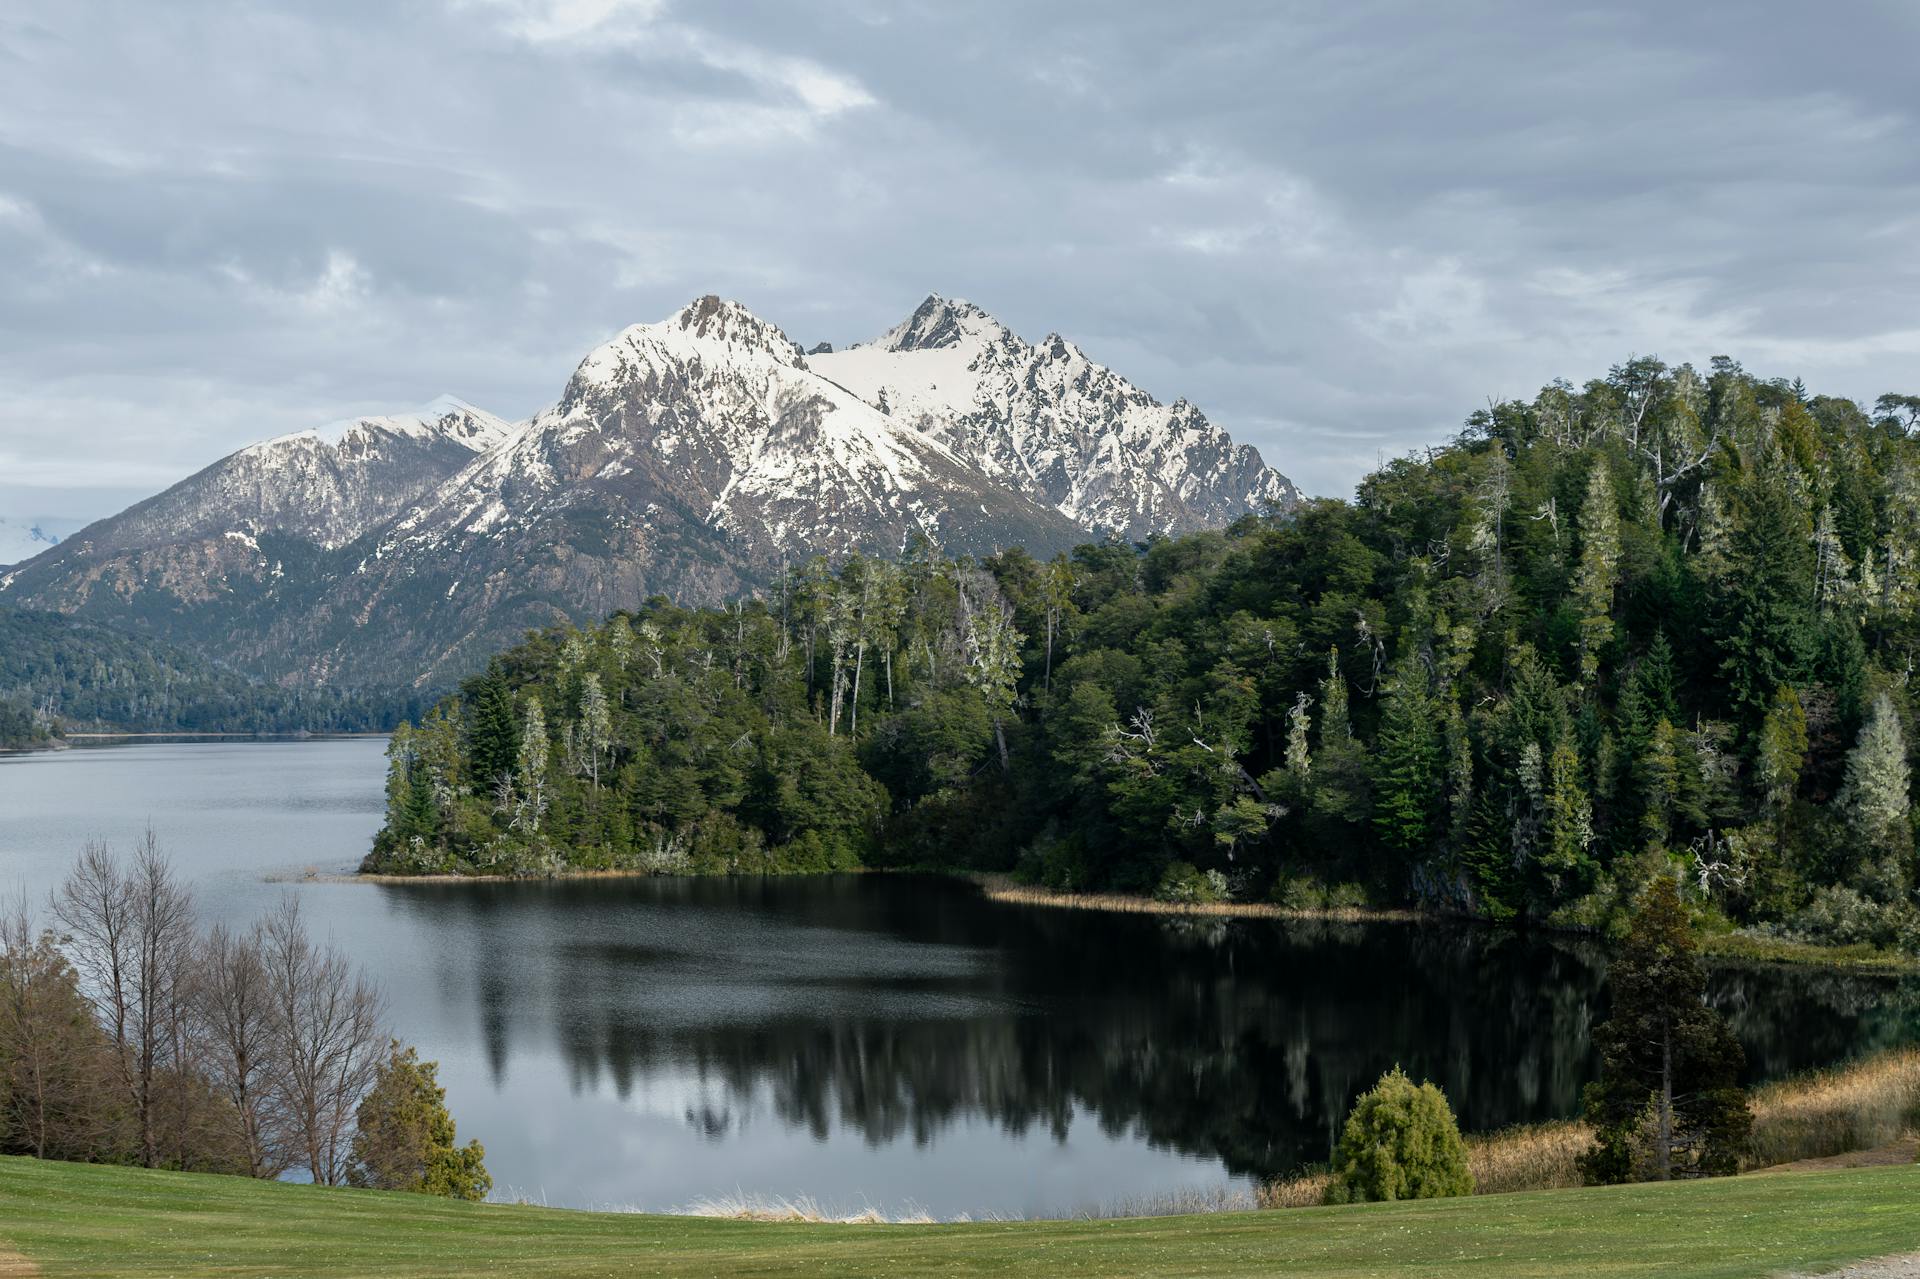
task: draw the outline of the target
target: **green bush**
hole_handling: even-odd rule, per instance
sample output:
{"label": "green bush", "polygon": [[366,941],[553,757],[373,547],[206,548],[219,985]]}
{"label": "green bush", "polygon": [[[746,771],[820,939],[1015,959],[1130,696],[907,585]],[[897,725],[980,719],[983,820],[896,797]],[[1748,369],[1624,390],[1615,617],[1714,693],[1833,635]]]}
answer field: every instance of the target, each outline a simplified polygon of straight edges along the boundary
{"label": "green bush", "polygon": [[1022,854],[1016,873],[1016,879],[1058,892],[1072,892],[1085,890],[1091,878],[1088,868],[1089,861],[1084,841],[1076,832],[1062,836],[1049,831],[1034,840]]}
{"label": "green bush", "polygon": [[1364,909],[1369,903],[1369,896],[1363,884],[1348,882],[1326,885],[1309,875],[1283,877],[1276,882],[1269,894],[1269,900],[1285,909],[1301,911]]}
{"label": "green bush", "polygon": [[1397,1065],[1357,1100],[1346,1121],[1334,1158],[1333,1175],[1327,1190],[1327,1202],[1357,1202],[1447,1197],[1471,1194],[1475,1184],[1467,1163],[1467,1149],[1443,1092],[1428,1081],[1415,1085]]}
{"label": "green bush", "polygon": [[1162,902],[1186,905],[1199,905],[1216,903],[1225,899],[1228,891],[1225,877],[1218,871],[1202,872],[1187,862],[1173,862],[1164,871],[1154,892],[1155,899]]}
{"label": "green bush", "polygon": [[1326,891],[1325,898],[1326,908],[1335,910],[1356,909],[1365,908],[1369,903],[1368,894],[1364,886],[1357,883],[1345,882],[1330,886]]}
{"label": "green bush", "polygon": [[1324,909],[1326,905],[1326,895],[1322,886],[1311,877],[1287,876],[1277,880],[1270,891],[1269,898],[1272,903],[1288,910],[1313,911]]}
{"label": "green bush", "polygon": [[1775,931],[1791,939],[1819,944],[1841,946],[1863,944],[1876,947],[1913,949],[1920,938],[1920,922],[1913,907],[1903,903],[1880,903],[1847,886],[1828,886],[1817,890],[1810,902]]}

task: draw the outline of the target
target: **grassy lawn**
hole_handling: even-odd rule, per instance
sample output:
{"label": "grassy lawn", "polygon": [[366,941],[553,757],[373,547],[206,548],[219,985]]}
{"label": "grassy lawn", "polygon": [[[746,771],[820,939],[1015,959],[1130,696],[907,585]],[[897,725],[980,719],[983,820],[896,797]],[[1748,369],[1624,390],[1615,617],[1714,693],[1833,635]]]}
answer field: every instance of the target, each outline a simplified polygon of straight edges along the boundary
{"label": "grassy lawn", "polygon": [[0,1241],[52,1276],[428,1276],[505,1274],[551,1276],[1244,1275],[1362,1276],[1375,1275],[1573,1276],[1608,1275],[1768,1276],[1817,1271],[1863,1257],[1920,1250],[1920,1167],[1895,1167],[1728,1179],[1709,1183],[1545,1192],[1418,1203],[1131,1220],[922,1226],[781,1225],[449,1203],[414,1197],[261,1183],[239,1179],[0,1159]]}

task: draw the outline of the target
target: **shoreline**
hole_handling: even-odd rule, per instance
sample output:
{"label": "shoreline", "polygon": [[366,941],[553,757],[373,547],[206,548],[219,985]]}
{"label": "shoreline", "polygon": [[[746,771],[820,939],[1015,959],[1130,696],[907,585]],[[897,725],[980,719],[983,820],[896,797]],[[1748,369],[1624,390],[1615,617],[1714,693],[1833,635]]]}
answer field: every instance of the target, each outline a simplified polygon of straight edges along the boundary
{"label": "shoreline", "polygon": [[1920,958],[1861,945],[1831,946],[1737,933],[1704,935],[1699,942],[1699,952],[1703,959],[1725,963],[1785,967],[1815,966],[1860,973],[1902,976],[1920,972]]}
{"label": "shoreline", "polygon": [[[1366,907],[1293,908],[1265,902],[1175,903],[1120,893],[1066,893],[1017,883],[1005,872],[960,872],[919,869],[908,873],[936,873],[974,886],[986,900],[1007,905],[1186,918],[1231,918],[1344,923],[1442,924],[1492,928],[1501,926],[1477,917],[1406,908]],[[1920,959],[1861,946],[1834,947],[1733,933],[1703,935],[1699,939],[1700,958],[1714,964],[1813,967],[1893,977],[1920,974]],[[460,884],[639,879],[656,877],[654,870],[616,869],[570,869],[554,875],[433,873],[420,875],[353,871],[271,875],[268,882],[291,883]],[[838,874],[885,874],[902,872],[866,868],[831,872]],[[762,875],[813,875],[821,871],[766,872]],[[1568,932],[1574,936],[1597,937],[1592,933]]]}
{"label": "shoreline", "polygon": [[1175,903],[1134,895],[1110,893],[1066,893],[1018,883],[1005,873],[975,873],[958,876],[977,885],[988,899],[997,902],[1053,908],[1196,917],[1258,918],[1366,923],[1435,921],[1450,917],[1404,908],[1340,907],[1302,909],[1257,902]]}
{"label": "shoreline", "polygon": [[383,738],[392,734],[375,731],[321,731],[293,730],[252,732],[230,731],[104,731],[65,733],[62,739],[68,741],[99,740],[133,740],[163,738],[281,740],[313,740]]}

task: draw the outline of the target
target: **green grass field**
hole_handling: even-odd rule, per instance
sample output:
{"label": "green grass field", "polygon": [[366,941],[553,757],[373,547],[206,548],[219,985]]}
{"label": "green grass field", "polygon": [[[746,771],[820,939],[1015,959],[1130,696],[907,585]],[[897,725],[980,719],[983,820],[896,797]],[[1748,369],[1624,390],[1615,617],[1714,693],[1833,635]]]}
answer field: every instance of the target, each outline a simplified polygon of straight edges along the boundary
{"label": "green grass field", "polygon": [[[1860,1258],[1920,1250],[1920,1168],[1900,1167],[1738,1178],[1692,1184],[1544,1192],[1418,1203],[1126,1220],[923,1226],[789,1225],[459,1204],[415,1197],[0,1158],[0,1241],[50,1276],[743,1276],[1058,1275],[1087,1276],[1443,1275],[1568,1277],[1597,1275],[1774,1276],[1818,1272]],[[0,1258],[0,1276],[33,1272]]]}

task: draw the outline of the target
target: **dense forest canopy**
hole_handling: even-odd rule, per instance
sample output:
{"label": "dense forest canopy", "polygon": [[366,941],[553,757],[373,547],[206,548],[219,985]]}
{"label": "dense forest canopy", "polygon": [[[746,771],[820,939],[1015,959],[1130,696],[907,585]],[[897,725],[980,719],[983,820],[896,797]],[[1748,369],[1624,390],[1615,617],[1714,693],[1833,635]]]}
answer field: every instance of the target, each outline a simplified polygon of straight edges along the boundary
{"label": "dense forest canopy", "polygon": [[534,634],[393,741],[389,820],[368,865],[399,871],[553,872],[565,868],[798,869],[907,864],[1016,870],[1051,887],[1322,902],[1330,891],[1494,917],[1607,927],[1636,886],[1662,872],[1684,877],[1698,909],[1791,936],[1884,944],[1915,942],[1910,675],[1920,637],[1920,445],[1911,398],[1886,396],[1873,411],[1716,360],[1704,371],[1639,357],[1580,388],[1558,381],[1533,398],[1476,411],[1452,443],[1383,466],[1354,497],[1173,539],[1088,545],[1044,563],[1018,550],[958,563],[915,547],[899,560],[803,564],[772,597],[696,611],[660,599],[594,627]]}
{"label": "dense forest canopy", "polygon": [[0,608],[0,748],[43,742],[65,728],[163,732],[218,732],[261,733],[383,730],[421,707],[421,698],[389,693],[267,684],[159,642],[50,612]]}

